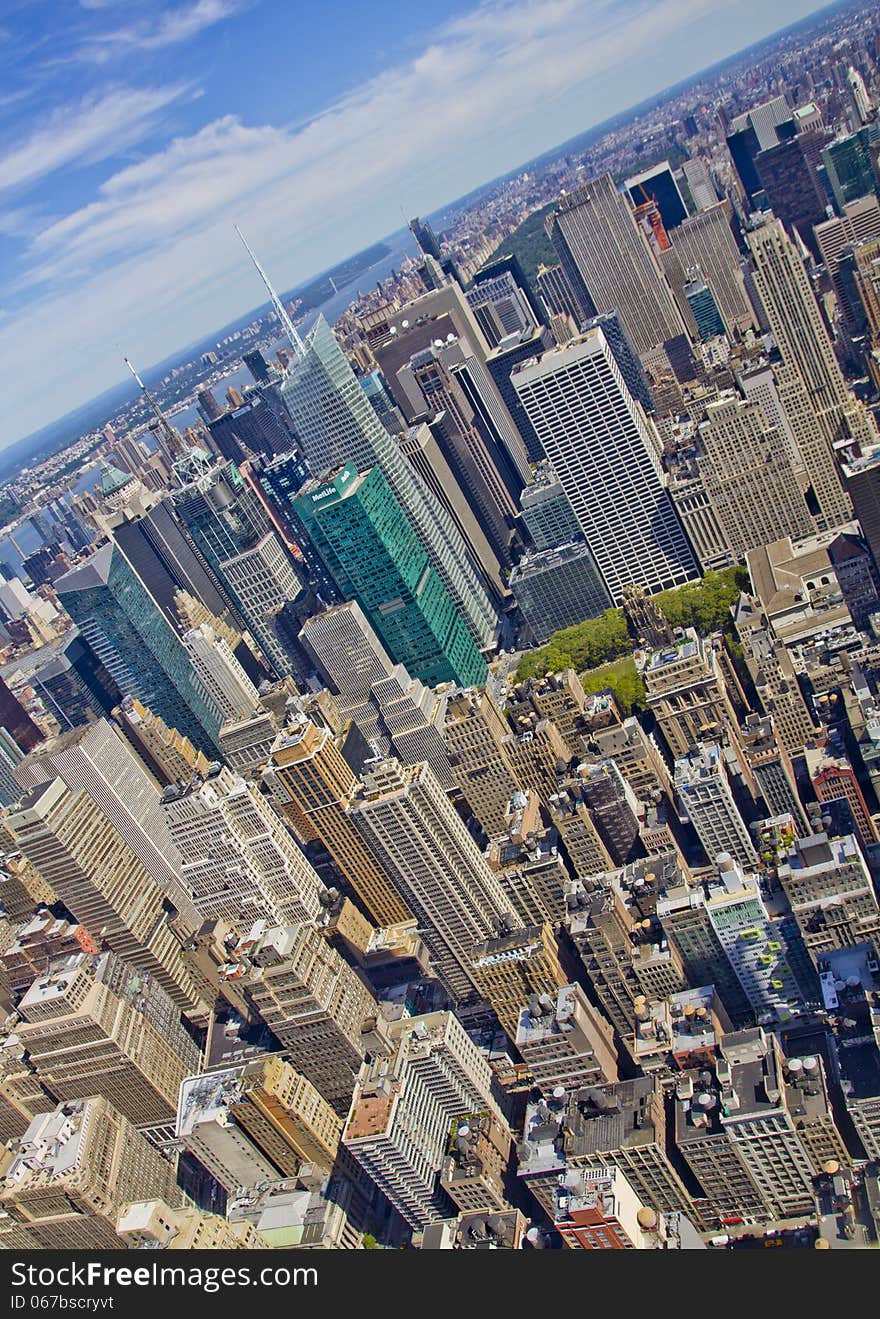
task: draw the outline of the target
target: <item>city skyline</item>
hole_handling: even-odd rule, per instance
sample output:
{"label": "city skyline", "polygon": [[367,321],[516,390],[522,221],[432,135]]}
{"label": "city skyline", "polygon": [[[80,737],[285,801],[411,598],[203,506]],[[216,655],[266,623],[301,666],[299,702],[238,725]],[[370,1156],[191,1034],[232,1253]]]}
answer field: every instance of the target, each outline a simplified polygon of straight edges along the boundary
{"label": "city skyline", "polygon": [[[329,16],[301,15],[295,29],[297,114],[290,115],[290,68],[277,51],[277,31],[259,18],[260,1],[208,0],[172,7],[156,5],[132,24],[117,3],[53,3],[18,7],[16,29],[5,41],[7,89],[0,101],[0,351],[17,388],[1,450],[60,418],[124,379],[123,354],[143,364],[167,358],[169,317],[183,346],[192,343],[252,305],[256,288],[231,226],[240,221],[280,288],[291,287],[398,227],[397,216],[434,211],[633,105],[632,85],[649,98],[740,51],[745,47],[819,11],[810,3],[788,0],[769,17],[752,4],[730,16],[713,0],[652,6],[609,4],[589,13],[573,0],[540,6],[522,2],[447,7],[444,25],[432,29],[416,14],[371,10],[368,30],[383,33],[379,50],[358,36],[356,64],[329,36]],[[58,40],[59,26],[75,68],[78,93],[63,103],[47,42]],[[92,329],[72,341],[67,328],[74,318]],[[243,67],[242,48],[260,72],[256,79]],[[360,204],[350,211],[344,203],[357,189]],[[515,117],[511,118],[510,86],[517,88]],[[560,99],[565,96],[565,129],[560,133]]]}

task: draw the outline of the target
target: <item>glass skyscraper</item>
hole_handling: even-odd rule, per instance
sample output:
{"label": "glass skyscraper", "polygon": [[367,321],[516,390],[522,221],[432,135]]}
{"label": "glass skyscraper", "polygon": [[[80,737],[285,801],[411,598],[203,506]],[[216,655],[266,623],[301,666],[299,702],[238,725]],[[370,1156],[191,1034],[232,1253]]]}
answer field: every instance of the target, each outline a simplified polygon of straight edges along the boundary
{"label": "glass skyscraper", "polygon": [[360,474],[350,462],[324,483],[312,483],[296,500],[296,509],[306,526],[312,542],[344,597],[356,599],[392,658],[429,686],[452,680],[466,687],[485,682],[486,664],[455,605],[434,569],[379,466]]}
{"label": "glass skyscraper", "polygon": [[125,696],[135,697],[208,754],[216,755],[217,716],[205,698],[179,636],[116,544],[108,541],[85,562],[58,579],[54,587],[62,605]]}
{"label": "glass skyscraper", "polygon": [[492,642],[497,617],[464,542],[448,511],[439,503],[401,452],[398,444],[380,422],[326,321],[320,316],[307,337],[305,355],[291,364],[281,390],[282,398],[290,413],[310,469],[316,476],[352,461],[359,472],[379,466],[410,525],[479,647]]}
{"label": "glass skyscraper", "polygon": [[172,496],[178,513],[197,545],[220,578],[245,623],[279,677],[292,672],[291,659],[276,627],[276,616],[282,605],[298,596],[302,585],[256,491],[244,481],[236,465],[230,461],[206,466]]}

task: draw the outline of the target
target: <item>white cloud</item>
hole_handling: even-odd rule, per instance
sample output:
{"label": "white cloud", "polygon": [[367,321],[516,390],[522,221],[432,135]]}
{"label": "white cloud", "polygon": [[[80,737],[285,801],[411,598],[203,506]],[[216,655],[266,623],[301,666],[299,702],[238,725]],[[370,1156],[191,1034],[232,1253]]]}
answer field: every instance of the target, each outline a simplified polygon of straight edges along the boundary
{"label": "white cloud", "polygon": [[55,111],[44,125],[23,142],[0,155],[0,192],[27,185],[79,160],[96,161],[104,160],[143,139],[155,124],[157,114],[184,93],[182,85],[154,89],[113,89],[85,99],[75,106]]}
{"label": "white cloud", "polygon": [[[103,63],[135,48],[142,51],[158,50],[187,41],[208,28],[241,12],[249,0],[197,0],[193,5],[168,9],[153,19],[142,20],[127,27],[99,34],[93,37],[76,52],[82,58],[99,63]],[[89,0],[85,8],[103,8],[108,0]]]}
{"label": "white cloud", "polygon": [[[612,0],[497,0],[437,30],[431,45],[409,61],[365,83],[307,123],[279,127],[245,125],[238,116],[226,115],[108,178],[88,205],[48,225],[33,237],[16,292],[33,298],[29,309],[10,315],[0,328],[0,359],[14,380],[22,433],[96,394],[122,375],[118,365],[127,350],[141,363],[158,360],[262,301],[263,294],[231,229],[237,220],[279,287],[290,287],[400,225],[400,211],[426,213],[624,106],[642,91],[630,75],[702,16],[728,9],[727,0],[644,0],[624,11]],[[52,398],[48,397],[41,362],[52,361]],[[666,67],[657,70],[657,87],[670,80]],[[609,86],[621,100],[609,108]]]}

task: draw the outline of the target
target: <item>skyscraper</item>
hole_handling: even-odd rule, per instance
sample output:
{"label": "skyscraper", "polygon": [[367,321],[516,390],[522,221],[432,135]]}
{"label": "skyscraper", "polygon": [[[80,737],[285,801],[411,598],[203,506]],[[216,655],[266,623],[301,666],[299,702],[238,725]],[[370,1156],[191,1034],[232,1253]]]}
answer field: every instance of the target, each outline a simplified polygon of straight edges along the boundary
{"label": "skyscraper", "polygon": [[849,437],[866,444],[876,440],[876,433],[861,404],[849,394],[802,261],[779,220],[770,219],[748,232],[747,239],[755,260],[755,282],[788,373],[780,375],[780,393],[819,506],[817,525],[821,531],[841,524],[851,516],[848,497],[844,492],[833,447]]}
{"label": "skyscraper", "polygon": [[492,934],[492,921],[511,911],[508,898],[427,764],[403,767],[393,758],[370,766],[350,810],[352,822],[397,878],[399,890],[417,918],[438,975],[458,1001],[480,997],[471,964],[472,947]]}
{"label": "skyscraper", "polygon": [[118,547],[111,542],[96,550],[89,559],[56,581],[56,591],[61,602],[125,696],[137,696],[157,714],[204,750],[215,750],[211,730],[216,718],[203,696],[183,644],[164,613]]}
{"label": "skyscraper", "polygon": [[675,786],[683,807],[695,829],[708,859],[712,864],[720,853],[728,853],[746,869],[757,865],[757,855],[746,825],[733,797],[720,747],[715,743],[701,743],[691,754],[680,757],[675,763]]}
{"label": "skyscraper", "polygon": [[377,925],[388,926],[411,919],[411,914],[397,886],[396,876],[373,847],[357,831],[347,809],[358,786],[357,777],[346,761],[328,728],[320,729],[304,717],[279,735],[272,751],[270,779],[277,789],[280,805],[304,844],[319,839],[330,854],[344,879]]}
{"label": "skyscraper", "polygon": [[479,646],[489,643],[495,629],[495,613],[464,543],[447,510],[432,495],[414,468],[405,460],[398,445],[376,416],[326,321],[320,316],[308,337],[304,355],[290,366],[282,388],[282,398],[292,417],[311,471],[317,475],[352,461],[360,472],[378,465],[435,569]]}
{"label": "skyscraper", "polygon": [[668,232],[682,222],[687,216],[687,211],[672,170],[667,160],[625,180],[625,185],[633,206],[637,206],[650,199],[656,202],[659,209],[664,228]]}
{"label": "skyscraper", "polygon": [[243,478],[233,462],[210,463],[205,455],[179,470],[183,484],[172,495],[180,518],[184,521],[200,549],[225,585],[240,614],[279,677],[290,673],[292,665],[274,621],[279,607],[299,594],[300,584],[290,560],[256,492]]}
{"label": "skyscraper", "polygon": [[461,487],[486,533],[500,562],[510,566],[511,525],[516,515],[521,483],[500,445],[491,441],[487,444],[478,428],[476,415],[458,381],[443,365],[436,348],[432,347],[414,355],[408,368],[429,409],[429,425]]}
{"label": "skyscraper", "polygon": [[449,1202],[438,1182],[450,1145],[450,1129],[457,1118],[463,1125],[468,1116],[487,1113],[504,1126],[492,1095],[492,1075],[488,1064],[452,1013],[433,1013],[404,1020],[395,1027],[395,1046],[390,1059],[363,1064],[341,1140],[348,1153],[412,1228],[418,1229],[449,1215]]}
{"label": "skyscraper", "polygon": [[186,528],[177,518],[170,498],[163,498],[145,511],[134,515],[123,510],[114,521],[111,536],[171,623],[176,625],[175,592],[182,590],[198,598],[213,613],[221,617],[228,612],[235,612],[230,598],[211,567],[205,560]]}
{"label": "skyscraper", "polygon": [[355,600],[331,608],[305,621],[300,636],[332,687],[348,702],[369,701],[373,684],[391,675],[394,665],[359,604]]}
{"label": "skyscraper", "polygon": [[635,582],[654,592],[676,586],[699,575],[696,564],[661,477],[659,461],[645,418],[632,397],[602,332],[594,329],[573,343],[546,353],[537,361],[523,365],[512,380],[574,511],[611,599],[619,603],[624,587]]}
{"label": "skyscraper", "polygon": [[684,324],[652,251],[634,219],[626,197],[618,191],[611,174],[606,174],[563,197],[548,221],[548,231],[559,255],[569,278],[572,265],[580,281],[575,290],[582,302],[588,303],[592,314],[617,308],[627,334],[639,355],[685,331]]}
{"label": "skyscraper", "polygon": [[227,641],[216,633],[210,624],[204,623],[183,633],[183,643],[207,699],[217,710],[219,717],[217,732],[221,722],[250,714],[259,704],[258,692],[232,651]]}
{"label": "skyscraper", "polygon": [[219,916],[234,922],[250,922],[263,918],[277,925],[316,918],[320,911],[319,893],[323,886],[314,870],[289,835],[272,808],[253,785],[215,765],[204,779],[196,778],[184,788],[173,786],[166,789],[162,801],[166,821],[182,858],[181,878],[192,894],[193,902],[204,918]]}
{"label": "skyscraper", "polygon": [[348,1111],[356,1074],[367,1050],[386,1051],[380,1039],[383,1025],[375,999],[364,983],[326,939],[318,927],[310,923],[280,927],[258,922],[239,946],[230,951],[230,960],[221,974],[233,978],[288,1053],[290,1062],[341,1115]]}
{"label": "skyscraper", "polygon": [[47,1249],[73,1251],[126,1249],[125,1243],[116,1233],[117,1216],[124,1204],[138,1198],[158,1196],[173,1207],[181,1203],[173,1165],[144,1139],[108,1100],[97,1096],[58,1106],[52,1111],[38,1114],[16,1147],[0,1186],[0,1210],[3,1216],[0,1238],[7,1249]]}
{"label": "skyscraper", "polygon": [[310,483],[297,498],[296,507],[327,570],[346,599],[356,598],[394,660],[403,664],[417,677],[432,686],[448,680],[467,686],[484,681],[486,666],[460,614],[379,467],[359,473],[352,462],[321,481]]}
{"label": "skyscraper", "polygon": [[185,964],[181,946],[168,925],[164,893],[118,831],[85,791],[70,791],[60,777],[33,789],[6,820],[25,856],[94,939],[100,939],[131,966],[149,972],[183,1011],[198,1012],[203,1008],[193,979]]}
{"label": "skyscraper", "polygon": [[727,391],[708,404],[698,432],[702,451],[697,460],[698,469],[727,544],[737,559],[741,559],[747,550],[772,542],[786,534],[796,538],[812,534],[813,523],[797,481],[784,436],[768,421],[759,403],[745,401],[732,391]]}
{"label": "skyscraper", "polygon": [[17,768],[15,776],[22,790],[27,792],[56,778],[62,779],[71,792],[85,791],[107,821],[121,836],[152,878],[167,894],[176,907],[185,910],[188,904],[180,883],[180,859],[162,812],[157,784],[113,724],[102,719],[47,741]]}

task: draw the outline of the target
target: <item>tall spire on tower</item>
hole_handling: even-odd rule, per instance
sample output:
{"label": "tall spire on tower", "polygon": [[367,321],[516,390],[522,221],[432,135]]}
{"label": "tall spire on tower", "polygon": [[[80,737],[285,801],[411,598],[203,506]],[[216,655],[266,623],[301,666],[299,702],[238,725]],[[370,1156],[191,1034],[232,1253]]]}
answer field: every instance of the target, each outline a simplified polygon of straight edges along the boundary
{"label": "tall spire on tower", "polygon": [[128,358],[124,357],[124,362],[135,380],[160,424],[161,436],[167,446],[169,459],[172,461],[184,452],[185,447],[178,433],[165,416],[155,399],[146,386]]}
{"label": "tall spire on tower", "polygon": [[284,332],[287,337],[296,358],[301,358],[305,352],[304,344],[286,309],[254,253],[248,244],[239,227],[235,225],[235,230],[249,255],[269,295]]}

